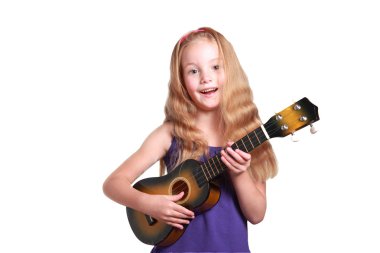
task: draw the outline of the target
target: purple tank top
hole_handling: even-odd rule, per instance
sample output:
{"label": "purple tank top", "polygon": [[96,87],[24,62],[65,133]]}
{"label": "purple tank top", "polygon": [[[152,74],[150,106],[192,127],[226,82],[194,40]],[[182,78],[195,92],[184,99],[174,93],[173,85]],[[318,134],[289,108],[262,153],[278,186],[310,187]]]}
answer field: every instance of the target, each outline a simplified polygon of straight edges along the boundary
{"label": "purple tank top", "polygon": [[[155,246],[150,253],[175,253],[184,252],[188,253],[199,252],[207,253],[214,252],[235,252],[246,253],[250,252],[248,242],[247,221],[241,212],[232,184],[226,171],[216,182],[220,186],[221,193],[220,198],[217,204],[206,212],[198,214],[190,223],[186,229],[184,234],[173,244],[167,247],[161,247]],[[171,146],[164,158],[168,171],[172,170],[178,153],[178,143],[174,138]],[[210,158],[221,151],[221,147],[209,147]],[[199,160],[204,161],[207,158],[203,157]]]}

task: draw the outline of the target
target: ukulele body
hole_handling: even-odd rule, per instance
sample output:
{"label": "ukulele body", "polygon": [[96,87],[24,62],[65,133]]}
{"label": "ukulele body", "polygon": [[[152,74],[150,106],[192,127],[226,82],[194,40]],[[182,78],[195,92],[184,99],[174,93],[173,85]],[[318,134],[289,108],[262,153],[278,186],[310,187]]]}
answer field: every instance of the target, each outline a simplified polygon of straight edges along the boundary
{"label": "ukulele body", "polygon": [[[212,183],[206,183],[200,184],[206,176],[204,171],[200,169],[200,163],[194,159],[189,159],[180,164],[168,174],[160,177],[155,177],[143,179],[137,182],[133,187],[138,190],[148,194],[165,195],[175,195],[184,192],[184,196],[177,203],[195,212],[203,212],[215,205],[218,201],[220,196],[220,191],[218,187]],[[167,246],[173,243],[185,232],[186,225],[183,230],[175,228],[161,221],[155,219],[138,211],[127,207],[127,215],[132,229],[137,238],[144,243],[152,245]]]}

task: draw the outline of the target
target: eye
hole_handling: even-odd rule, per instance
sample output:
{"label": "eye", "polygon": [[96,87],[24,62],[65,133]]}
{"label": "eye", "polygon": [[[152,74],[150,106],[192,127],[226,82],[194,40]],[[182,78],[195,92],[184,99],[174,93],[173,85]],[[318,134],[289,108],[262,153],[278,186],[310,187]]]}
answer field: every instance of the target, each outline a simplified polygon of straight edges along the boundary
{"label": "eye", "polygon": [[220,65],[214,65],[213,68],[215,70],[219,70],[220,69]]}
{"label": "eye", "polygon": [[188,72],[192,74],[197,74],[198,72],[198,70],[196,69],[192,69]]}

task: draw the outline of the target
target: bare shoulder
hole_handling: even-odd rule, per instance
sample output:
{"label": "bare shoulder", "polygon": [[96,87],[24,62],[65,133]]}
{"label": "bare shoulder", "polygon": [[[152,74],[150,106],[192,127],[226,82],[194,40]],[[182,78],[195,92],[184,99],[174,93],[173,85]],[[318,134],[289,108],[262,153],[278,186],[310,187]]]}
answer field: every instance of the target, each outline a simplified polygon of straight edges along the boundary
{"label": "bare shoulder", "polygon": [[173,133],[173,127],[172,123],[163,123],[163,124],[156,128],[145,140],[141,146],[139,150],[139,152],[143,153],[147,156],[149,153],[150,158],[154,160],[155,161],[159,160],[162,156],[164,156],[170,147],[172,140],[173,136],[172,131]]}
{"label": "bare shoulder", "polygon": [[152,135],[159,135],[156,137],[161,138],[170,138],[171,140],[173,129],[173,124],[170,122],[165,122],[156,128],[151,134]]}
{"label": "bare shoulder", "polygon": [[131,183],[137,179],[142,173],[149,168],[164,156],[170,147],[172,139],[172,135],[173,127],[171,123],[163,123],[149,134],[137,151],[125,160],[110,176],[119,176],[126,177],[129,182]]}

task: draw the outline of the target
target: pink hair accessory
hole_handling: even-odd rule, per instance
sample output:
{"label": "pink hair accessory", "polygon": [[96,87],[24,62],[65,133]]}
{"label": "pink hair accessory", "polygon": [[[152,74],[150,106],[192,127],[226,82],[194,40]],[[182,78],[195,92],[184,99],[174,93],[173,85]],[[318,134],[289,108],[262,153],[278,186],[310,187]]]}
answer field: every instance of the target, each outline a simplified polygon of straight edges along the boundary
{"label": "pink hair accessory", "polygon": [[205,32],[206,30],[201,28],[199,29],[193,30],[187,33],[183,36],[181,38],[179,41],[179,45],[180,44],[187,39],[190,34],[201,32]]}

